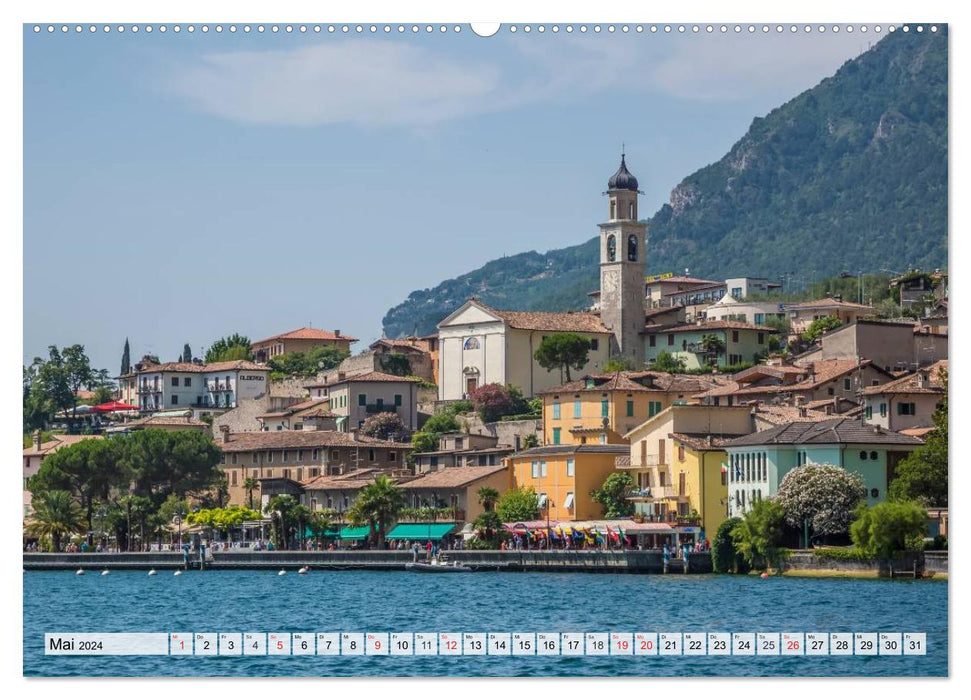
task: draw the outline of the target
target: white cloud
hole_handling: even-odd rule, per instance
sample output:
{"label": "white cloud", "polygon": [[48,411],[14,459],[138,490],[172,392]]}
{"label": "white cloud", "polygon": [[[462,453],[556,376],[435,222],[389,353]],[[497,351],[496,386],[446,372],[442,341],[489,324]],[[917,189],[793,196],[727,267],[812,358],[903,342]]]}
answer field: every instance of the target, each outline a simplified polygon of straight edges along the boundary
{"label": "white cloud", "polygon": [[794,95],[816,83],[860,50],[862,38],[843,35],[771,35],[734,35],[516,38],[502,41],[501,50],[484,59],[394,41],[352,39],[338,43],[272,52],[252,51],[201,55],[194,63],[180,67],[170,75],[169,89],[203,111],[244,123],[305,126],[341,123],[423,126],[484,112],[504,110],[527,104],[595,95],[622,97],[651,91],[683,99],[720,101],[749,98],[771,92]]}

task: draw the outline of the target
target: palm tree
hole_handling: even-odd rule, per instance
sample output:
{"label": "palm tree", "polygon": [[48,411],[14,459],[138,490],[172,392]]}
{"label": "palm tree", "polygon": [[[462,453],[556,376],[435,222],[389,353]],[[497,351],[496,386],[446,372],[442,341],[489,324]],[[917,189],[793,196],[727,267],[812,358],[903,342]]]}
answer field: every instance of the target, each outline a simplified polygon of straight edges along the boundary
{"label": "palm tree", "polygon": [[320,538],[325,535],[332,526],[332,522],[333,510],[323,510],[311,511],[307,519],[307,526],[312,533],[316,541],[318,549],[320,546]]}
{"label": "palm tree", "polygon": [[294,510],[301,504],[292,496],[288,495],[277,495],[270,499],[263,512],[270,515],[273,521],[278,549],[286,549],[288,545],[288,534],[292,527]]}
{"label": "palm tree", "polygon": [[483,506],[483,509],[487,512],[491,512],[500,495],[497,489],[486,486],[478,489],[477,494],[479,504]]}
{"label": "palm tree", "polygon": [[405,495],[402,489],[386,476],[381,475],[371,484],[362,489],[348,513],[348,519],[353,526],[369,525],[371,533],[371,538],[377,548],[383,548],[387,530],[397,518],[405,503]]}
{"label": "palm tree", "polygon": [[253,498],[253,494],[259,487],[259,483],[258,479],[252,477],[248,477],[244,480],[243,485],[246,491],[248,505],[250,509],[254,509]]}
{"label": "palm tree", "polygon": [[55,553],[60,551],[63,537],[83,529],[83,512],[69,491],[59,490],[52,490],[34,495],[32,503],[34,511],[31,517],[31,521],[27,528],[31,535],[39,537],[48,536],[51,540]]}

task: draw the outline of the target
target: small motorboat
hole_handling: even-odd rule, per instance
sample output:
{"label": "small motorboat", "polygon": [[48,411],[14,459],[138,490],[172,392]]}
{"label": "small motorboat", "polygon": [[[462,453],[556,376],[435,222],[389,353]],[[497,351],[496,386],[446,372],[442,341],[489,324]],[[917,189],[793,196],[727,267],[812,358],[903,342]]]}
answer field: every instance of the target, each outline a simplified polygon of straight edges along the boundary
{"label": "small motorboat", "polygon": [[430,563],[418,562],[410,563],[406,564],[406,570],[421,573],[456,573],[473,572],[472,568],[463,565],[455,561],[447,561],[432,559]]}

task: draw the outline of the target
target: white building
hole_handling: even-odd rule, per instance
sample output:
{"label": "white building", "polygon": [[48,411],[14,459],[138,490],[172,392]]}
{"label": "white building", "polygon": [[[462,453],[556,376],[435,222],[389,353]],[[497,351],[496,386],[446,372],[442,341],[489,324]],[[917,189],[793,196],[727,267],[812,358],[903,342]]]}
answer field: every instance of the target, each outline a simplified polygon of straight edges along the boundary
{"label": "white building", "polygon": [[783,305],[779,302],[759,302],[741,301],[731,295],[726,295],[717,302],[706,308],[703,313],[706,320],[711,321],[737,321],[757,325],[765,325],[768,320],[785,320],[788,315]]}
{"label": "white building", "polygon": [[439,400],[456,400],[466,398],[480,386],[494,383],[518,386],[527,397],[566,381],[560,370],[548,371],[540,366],[533,355],[545,336],[559,332],[574,332],[589,338],[592,346],[587,364],[576,376],[598,371],[609,357],[610,332],[602,325],[597,315],[584,312],[564,313],[504,311],[494,309],[472,298],[439,324]]}
{"label": "white building", "polygon": [[137,389],[139,410],[147,413],[171,409],[189,408],[193,410],[193,417],[208,413],[235,408],[240,400],[261,398],[267,393],[269,370],[266,366],[243,360],[205,364],[183,363],[172,362],[144,367],[137,374]]}

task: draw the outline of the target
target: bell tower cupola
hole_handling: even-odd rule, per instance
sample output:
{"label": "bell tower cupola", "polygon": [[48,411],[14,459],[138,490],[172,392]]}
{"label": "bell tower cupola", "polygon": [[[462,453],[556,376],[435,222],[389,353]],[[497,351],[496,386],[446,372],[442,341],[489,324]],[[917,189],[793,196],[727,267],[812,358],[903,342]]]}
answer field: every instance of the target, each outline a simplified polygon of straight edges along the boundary
{"label": "bell tower cupola", "polygon": [[609,180],[606,194],[608,201],[608,219],[600,225],[600,311],[602,324],[612,332],[611,354],[624,356],[639,366],[644,363],[643,333],[645,322],[645,253],[647,225],[638,220],[638,180],[627,168],[626,157],[622,152],[620,167]]}

